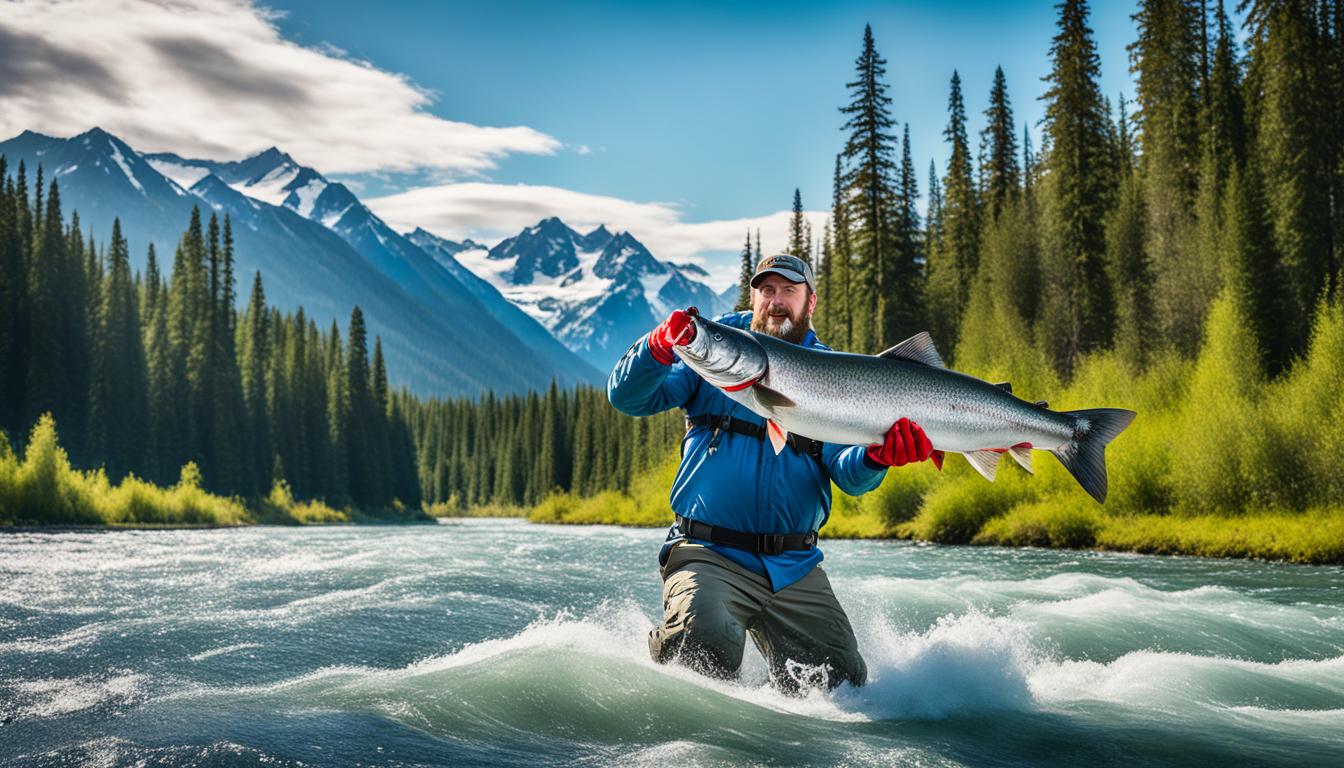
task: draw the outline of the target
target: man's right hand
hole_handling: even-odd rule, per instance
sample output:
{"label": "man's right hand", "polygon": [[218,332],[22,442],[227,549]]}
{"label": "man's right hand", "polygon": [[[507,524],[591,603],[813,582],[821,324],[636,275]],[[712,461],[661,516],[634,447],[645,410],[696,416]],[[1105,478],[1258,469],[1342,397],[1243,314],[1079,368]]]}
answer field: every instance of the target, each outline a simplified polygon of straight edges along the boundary
{"label": "man's right hand", "polygon": [[692,316],[681,310],[674,310],[669,317],[649,334],[648,341],[650,351],[656,360],[664,365],[671,365],[675,360],[673,346],[679,344],[685,345],[694,339],[696,331]]}

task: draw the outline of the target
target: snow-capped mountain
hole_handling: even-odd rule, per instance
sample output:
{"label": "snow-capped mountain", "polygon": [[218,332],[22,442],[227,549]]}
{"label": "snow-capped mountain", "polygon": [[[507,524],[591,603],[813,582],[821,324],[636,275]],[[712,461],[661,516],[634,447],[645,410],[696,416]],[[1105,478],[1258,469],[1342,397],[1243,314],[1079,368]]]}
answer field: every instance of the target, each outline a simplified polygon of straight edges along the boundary
{"label": "snow-capped mountain", "polygon": [[457,261],[488,282],[552,332],[567,347],[601,370],[608,370],[631,343],[677,308],[695,305],[708,314],[730,310],[732,306],[701,281],[707,274],[695,265],[679,265],[658,260],[628,232],[613,233],[603,225],[583,235],[553,216],[490,248],[461,249],[456,255]]}
{"label": "snow-capped mountain", "polygon": [[28,131],[0,144],[12,172],[24,160],[31,185],[39,165],[59,184],[64,212],[78,211],[82,228],[105,240],[116,216],[130,244],[134,268],[144,269],[147,245],[154,244],[162,267],[166,269],[194,206],[232,218],[240,303],[247,300],[246,283],[255,270],[263,275],[269,305],[292,311],[300,305],[317,323],[345,325],[355,304],[363,308],[371,333],[381,335],[392,381],[424,394],[477,396],[483,388],[512,392],[545,388],[553,378],[565,384],[600,380],[601,374],[557,343],[546,349],[535,348],[518,336],[444,266],[371,215],[343,185],[330,182],[275,149],[232,164],[190,160],[171,155],[143,156],[120,139],[97,128],[65,140]]}
{"label": "snow-capped mountain", "polygon": [[148,160],[163,173],[188,181],[203,173],[216,177],[240,194],[289,210],[336,233],[356,251],[418,300],[456,316],[467,309],[460,304],[463,289],[489,316],[504,326],[541,359],[541,370],[548,371],[562,383],[601,381],[602,374],[565,347],[529,316],[517,310],[492,287],[457,265],[451,253],[434,253],[393,230],[361,202],[344,184],[329,180],[313,169],[298,164],[293,158],[273,147],[242,161],[228,163],[184,158],[169,154],[151,155]]}

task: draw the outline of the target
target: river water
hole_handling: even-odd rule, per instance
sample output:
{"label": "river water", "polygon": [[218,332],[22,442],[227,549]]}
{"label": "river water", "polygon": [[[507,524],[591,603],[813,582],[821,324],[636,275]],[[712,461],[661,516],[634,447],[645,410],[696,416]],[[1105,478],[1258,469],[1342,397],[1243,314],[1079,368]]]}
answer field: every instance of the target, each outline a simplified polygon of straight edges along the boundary
{"label": "river water", "polygon": [[1344,765],[1344,568],[1071,552],[928,546],[899,542],[828,542],[825,567],[855,626],[870,669],[870,685],[789,698],[767,686],[764,663],[750,646],[741,682],[716,682],[648,660],[645,636],[661,606],[654,560],[662,532],[643,529],[541,526],[506,520],[472,520],[422,526],[0,534],[0,765],[736,765],[740,764],[949,765]]}

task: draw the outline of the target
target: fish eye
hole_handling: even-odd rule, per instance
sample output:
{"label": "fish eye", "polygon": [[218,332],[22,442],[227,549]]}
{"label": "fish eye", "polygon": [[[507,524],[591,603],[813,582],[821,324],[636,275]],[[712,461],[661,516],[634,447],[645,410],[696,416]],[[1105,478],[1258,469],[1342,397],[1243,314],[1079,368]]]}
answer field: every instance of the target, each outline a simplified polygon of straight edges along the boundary
{"label": "fish eye", "polygon": [[713,339],[716,341],[721,341],[723,337],[722,336],[721,334],[717,332],[713,334]]}

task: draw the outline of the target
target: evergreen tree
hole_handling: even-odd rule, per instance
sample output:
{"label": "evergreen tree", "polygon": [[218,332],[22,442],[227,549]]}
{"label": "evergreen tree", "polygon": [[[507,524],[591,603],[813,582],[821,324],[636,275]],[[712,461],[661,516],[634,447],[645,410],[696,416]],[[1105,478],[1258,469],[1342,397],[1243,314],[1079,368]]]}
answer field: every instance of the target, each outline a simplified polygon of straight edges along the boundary
{"label": "evergreen tree", "polygon": [[985,112],[987,123],[982,133],[982,140],[988,147],[986,166],[982,171],[985,178],[985,204],[990,218],[997,218],[1011,196],[1017,193],[1020,184],[1015,127],[1002,66],[996,68],[988,107]]}
{"label": "evergreen tree", "polygon": [[114,219],[108,256],[108,272],[100,294],[101,304],[98,316],[90,420],[96,426],[89,430],[98,442],[90,447],[92,456],[104,457],[109,478],[115,481],[144,466],[143,433],[149,420],[148,375],[144,345],[140,334],[139,311],[131,277],[128,245],[122,234],[119,219]]}
{"label": "evergreen tree", "polygon": [[241,350],[243,361],[241,367],[242,383],[248,423],[248,431],[252,446],[250,466],[252,478],[251,485],[259,490],[266,489],[269,484],[274,452],[272,444],[266,394],[267,390],[266,375],[270,337],[269,320],[261,274],[256,271],[245,315],[245,340]]}
{"label": "evergreen tree", "polygon": [[1243,5],[1247,10],[1249,65],[1247,76],[1248,112],[1255,136],[1253,153],[1263,179],[1275,250],[1286,276],[1291,302],[1284,320],[1289,326],[1291,347],[1295,352],[1305,346],[1309,321],[1321,292],[1332,288],[1338,269],[1331,241],[1330,192],[1334,185],[1331,163],[1329,112],[1321,97],[1322,84],[1328,81],[1315,3],[1304,0],[1252,0]]}
{"label": "evergreen tree", "polygon": [[1205,310],[1214,297],[1205,264],[1193,242],[1194,210],[1200,153],[1199,142],[1200,91],[1203,48],[1203,3],[1190,0],[1143,0],[1134,18],[1138,28],[1138,39],[1129,46],[1131,70],[1137,77],[1137,100],[1134,120],[1138,128],[1146,200],[1148,249],[1156,272],[1156,307],[1166,336],[1190,354],[1199,343]]}
{"label": "evergreen tree", "polygon": [[950,348],[956,340],[958,324],[964,311],[979,260],[980,214],[966,129],[966,119],[958,72],[952,74],[948,109],[949,122],[944,134],[950,146],[950,155],[943,189],[941,238],[937,250],[931,252],[929,262],[929,330],[936,343],[944,348]]}
{"label": "evergreen tree", "polygon": [[754,273],[754,266],[750,232],[748,231],[745,244],[741,254],[741,261],[738,298],[734,310],[739,312],[750,309],[752,304],[750,280]]}
{"label": "evergreen tree", "polygon": [[1104,104],[1097,85],[1100,64],[1087,20],[1086,0],[1065,0],[1060,6],[1059,33],[1053,38],[1051,50],[1052,71],[1047,77],[1045,127],[1050,146],[1046,161],[1049,167],[1047,202],[1047,242],[1042,263],[1043,282],[1042,338],[1058,371],[1070,376],[1081,354],[1108,345],[1114,311],[1105,266],[1105,245],[1103,220],[1111,195],[1111,157]]}
{"label": "evergreen tree", "polygon": [[924,254],[921,249],[921,223],[917,208],[918,185],[911,152],[908,122],[904,127],[896,215],[896,224],[893,228],[897,247],[894,255],[893,284],[896,295],[892,298],[889,315],[892,327],[888,329],[888,341],[894,343],[924,329],[927,315],[923,269]]}
{"label": "evergreen tree", "polygon": [[849,202],[843,180],[841,156],[836,155],[833,179],[833,193],[831,214],[834,264],[829,280],[829,292],[827,312],[828,322],[828,343],[837,349],[848,350],[853,348],[852,298],[854,291],[852,276],[853,272],[853,257],[850,243]]}
{"label": "evergreen tree", "polygon": [[840,111],[849,117],[842,129],[848,132],[842,155],[849,168],[843,179],[851,209],[850,245],[858,266],[857,280],[853,283],[850,306],[853,326],[853,345],[858,351],[875,352],[885,339],[891,336],[889,299],[893,288],[891,270],[893,255],[892,210],[897,196],[894,136],[889,132],[895,123],[890,114],[891,99],[884,82],[886,62],[876,52],[871,26],[865,26],[862,52],[856,61],[856,79],[846,85],[851,94],[851,102]]}
{"label": "evergreen tree", "polygon": [[1152,270],[1149,256],[1144,192],[1139,177],[1126,165],[1127,172],[1122,175],[1117,206],[1107,219],[1107,259],[1116,301],[1116,323],[1113,335],[1116,349],[1124,361],[1139,371],[1145,366],[1153,353],[1157,338],[1152,311]]}
{"label": "evergreen tree", "polygon": [[811,254],[810,239],[806,231],[807,223],[803,208],[799,189],[795,188],[792,207],[792,215],[790,221],[790,231],[787,252],[809,263],[811,262]]}

